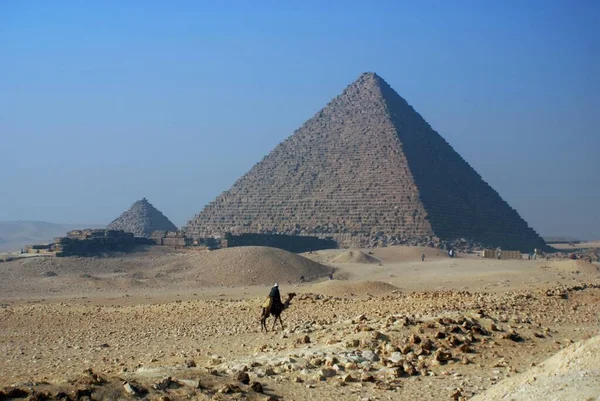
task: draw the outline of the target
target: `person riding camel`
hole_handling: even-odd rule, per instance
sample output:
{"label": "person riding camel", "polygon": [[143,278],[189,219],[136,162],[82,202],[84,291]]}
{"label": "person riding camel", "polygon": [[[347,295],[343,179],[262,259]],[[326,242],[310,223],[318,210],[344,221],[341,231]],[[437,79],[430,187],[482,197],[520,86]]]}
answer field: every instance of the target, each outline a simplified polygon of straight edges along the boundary
{"label": "person riding camel", "polygon": [[270,309],[273,307],[279,308],[282,304],[278,283],[275,283],[273,287],[272,287],[268,297],[265,301],[263,305],[264,308]]}

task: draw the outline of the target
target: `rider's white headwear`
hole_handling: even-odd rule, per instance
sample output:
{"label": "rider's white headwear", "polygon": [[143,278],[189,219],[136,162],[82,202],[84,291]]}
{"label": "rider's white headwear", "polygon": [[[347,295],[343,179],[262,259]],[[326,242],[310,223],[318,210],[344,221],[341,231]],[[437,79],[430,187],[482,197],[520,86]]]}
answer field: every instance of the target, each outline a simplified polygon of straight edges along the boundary
{"label": "rider's white headwear", "polygon": [[278,287],[278,283],[276,283],[275,282],[274,287]]}

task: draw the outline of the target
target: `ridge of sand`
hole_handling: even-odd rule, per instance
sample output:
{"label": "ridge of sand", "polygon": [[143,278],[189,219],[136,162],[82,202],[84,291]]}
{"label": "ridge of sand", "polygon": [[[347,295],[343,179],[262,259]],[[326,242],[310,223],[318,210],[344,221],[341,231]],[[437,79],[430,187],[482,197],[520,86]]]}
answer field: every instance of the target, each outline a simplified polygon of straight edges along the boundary
{"label": "ridge of sand", "polygon": [[505,379],[485,392],[472,398],[471,401],[494,401],[507,400],[522,401],[545,400],[597,400],[600,393],[600,371],[597,358],[600,353],[600,335],[590,339],[578,342],[560,351],[537,366],[521,374]]}
{"label": "ridge of sand", "polygon": [[543,266],[546,267],[564,272],[571,273],[596,274],[600,273],[600,268],[596,265],[587,261],[581,260],[563,260],[559,261],[553,261]]}
{"label": "ridge of sand", "polygon": [[331,280],[314,284],[314,285],[310,287],[310,291],[316,293],[329,296],[341,297],[348,296],[360,296],[371,295],[376,296],[389,294],[399,289],[395,286],[388,283],[377,281],[347,281]]}
{"label": "ridge of sand", "polygon": [[376,248],[371,251],[372,255],[380,260],[384,263],[396,263],[420,261],[422,253],[423,255],[424,253],[426,261],[435,260],[444,258],[449,259],[445,250],[435,248],[427,247],[392,246],[390,247]]}
{"label": "ridge of sand", "polygon": [[331,261],[337,263],[348,263],[371,264],[379,264],[380,260],[359,250],[350,250],[334,257]]}
{"label": "ridge of sand", "polygon": [[[391,263],[420,262],[422,253],[426,256],[426,261],[445,259],[449,259],[445,250],[435,248],[427,247],[399,246],[389,246],[389,247],[366,249],[334,249],[322,250],[304,253],[301,255],[313,260],[322,263],[338,262],[339,263],[363,263],[365,262],[343,261],[349,259],[348,254],[352,253],[356,258],[359,252],[370,258],[376,259],[378,263],[387,264]],[[340,257],[340,261],[335,260]],[[464,253],[461,257],[465,257]]]}

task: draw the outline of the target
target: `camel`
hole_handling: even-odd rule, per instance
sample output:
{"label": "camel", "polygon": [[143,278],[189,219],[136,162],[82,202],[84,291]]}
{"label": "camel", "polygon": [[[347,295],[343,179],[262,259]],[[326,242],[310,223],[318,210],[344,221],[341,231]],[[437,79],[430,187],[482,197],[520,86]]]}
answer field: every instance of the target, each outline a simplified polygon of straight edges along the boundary
{"label": "camel", "polygon": [[289,293],[285,302],[279,306],[272,305],[270,308],[262,308],[260,323],[261,322],[261,331],[269,332],[266,325],[266,320],[270,315],[274,316],[274,320],[273,324],[272,331],[274,331],[277,320],[279,320],[283,331],[284,328],[281,317],[282,312],[289,307],[291,300],[297,295],[294,293]]}

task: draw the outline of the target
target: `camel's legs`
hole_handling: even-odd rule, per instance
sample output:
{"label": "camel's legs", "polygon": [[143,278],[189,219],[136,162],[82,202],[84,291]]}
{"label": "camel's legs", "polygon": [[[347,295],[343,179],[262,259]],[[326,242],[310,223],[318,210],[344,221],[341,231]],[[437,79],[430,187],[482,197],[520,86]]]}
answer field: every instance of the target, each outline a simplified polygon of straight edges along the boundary
{"label": "camel's legs", "polygon": [[266,324],[266,320],[268,316],[264,308],[262,310],[260,324],[261,322],[261,333],[264,329],[265,332],[269,332],[268,331]]}
{"label": "camel's legs", "polygon": [[282,329],[283,332],[284,330],[284,326],[282,322],[281,316],[280,314],[279,319]]}
{"label": "camel's legs", "polygon": [[274,316],[274,320],[273,324],[272,331],[275,331],[275,328],[277,320],[277,316]]}

